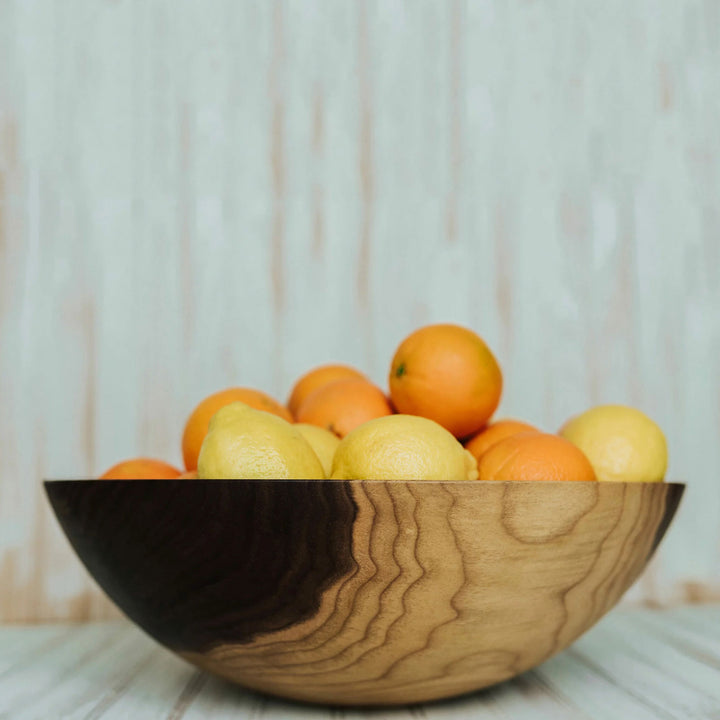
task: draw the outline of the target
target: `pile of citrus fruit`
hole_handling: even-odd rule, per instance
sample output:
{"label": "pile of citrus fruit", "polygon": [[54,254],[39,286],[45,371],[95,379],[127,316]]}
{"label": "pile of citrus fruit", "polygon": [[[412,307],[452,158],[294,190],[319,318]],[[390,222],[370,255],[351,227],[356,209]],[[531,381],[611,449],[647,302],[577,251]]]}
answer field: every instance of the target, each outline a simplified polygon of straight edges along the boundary
{"label": "pile of citrus fruit", "polygon": [[491,420],[502,397],[502,372],[490,348],[475,332],[457,325],[443,324],[422,327],[404,340],[397,349],[390,365],[388,394],[356,369],[343,365],[326,365],[311,370],[297,381],[285,406],[259,390],[238,387],[224,390],[205,398],[190,414],[181,437],[185,472],[157,459],[138,458],[121,462],[101,476],[106,479],[159,479],[182,478],[221,479],[325,479],[533,481],[621,481],[654,482],[663,480],[667,465],[667,446],[662,430],[641,411],[621,405],[596,406],[570,420],[554,435],[517,419]]}

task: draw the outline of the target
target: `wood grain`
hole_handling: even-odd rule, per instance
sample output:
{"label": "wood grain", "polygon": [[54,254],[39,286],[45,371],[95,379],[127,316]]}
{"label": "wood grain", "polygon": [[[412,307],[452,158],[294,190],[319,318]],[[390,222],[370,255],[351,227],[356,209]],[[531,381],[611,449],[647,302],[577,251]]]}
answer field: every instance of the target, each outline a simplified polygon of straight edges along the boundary
{"label": "wood grain", "polygon": [[471,325],[496,349],[507,379],[500,415],[518,416],[553,432],[571,415],[599,401],[636,404],[659,422],[670,440],[670,478],[687,478],[693,489],[665,547],[627,598],[659,604],[719,598],[720,518],[720,242],[720,139],[718,9],[706,0],[582,1],[573,13],[561,3],[334,0],[74,1],[71,13],[59,0],[0,1],[0,620],[103,618],[115,612],[73,558],[41,495],[40,477],[95,477],[121,458],[146,454],[179,463],[183,421],[202,397],[225,386],[255,386],[283,399],[297,376],[322,361],[352,362],[384,386],[390,357],[399,340],[422,323],[454,321]]}
{"label": "wood grain", "polygon": [[155,638],[195,664],[248,687],[300,700],[337,704],[400,704],[461,694],[513,677],[564,649],[612,607],[645,567],[674,514],[684,487],[676,484],[311,481],[61,481],[46,483],[51,502],[70,541],[92,574],[121,609]]}

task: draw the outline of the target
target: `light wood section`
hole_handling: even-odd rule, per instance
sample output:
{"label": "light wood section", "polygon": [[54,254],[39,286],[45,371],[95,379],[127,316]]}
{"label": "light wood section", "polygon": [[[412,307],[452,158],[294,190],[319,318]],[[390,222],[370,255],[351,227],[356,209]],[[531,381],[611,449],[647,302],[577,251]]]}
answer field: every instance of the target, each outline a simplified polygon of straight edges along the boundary
{"label": "light wood section", "polygon": [[358,511],[353,533],[353,556],[358,569],[326,593],[317,616],[284,631],[261,637],[248,645],[223,645],[206,654],[186,653],[187,659],[244,685],[295,698],[339,704],[407,703],[464,693],[515,676],[567,646],[616,603],[645,566],[667,512],[673,513],[675,486],[653,484],[545,483],[365,483],[352,484]]}

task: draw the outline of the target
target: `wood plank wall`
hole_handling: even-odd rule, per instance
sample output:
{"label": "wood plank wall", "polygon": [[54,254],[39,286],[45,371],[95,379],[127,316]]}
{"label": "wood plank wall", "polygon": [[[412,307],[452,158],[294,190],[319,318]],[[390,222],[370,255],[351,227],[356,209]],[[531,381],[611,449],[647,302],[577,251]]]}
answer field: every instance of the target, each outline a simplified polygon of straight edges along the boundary
{"label": "wood plank wall", "polygon": [[445,320],[468,324],[488,339],[504,366],[507,386],[501,410],[554,430],[571,414],[597,402],[635,403],[660,421],[670,439],[672,476],[692,483],[679,517],[652,569],[630,598],[660,603],[719,597],[720,575],[720,7],[714,0],[573,2],[438,0],[206,0],[0,0],[0,620],[102,617],[112,612],[70,552],[47,509],[40,478],[94,475],[122,457],[143,453],[180,461],[179,438],[185,416],[204,394],[232,384],[256,386],[283,398],[299,372],[326,359],[355,363],[383,383],[393,349],[406,333],[422,323]]}

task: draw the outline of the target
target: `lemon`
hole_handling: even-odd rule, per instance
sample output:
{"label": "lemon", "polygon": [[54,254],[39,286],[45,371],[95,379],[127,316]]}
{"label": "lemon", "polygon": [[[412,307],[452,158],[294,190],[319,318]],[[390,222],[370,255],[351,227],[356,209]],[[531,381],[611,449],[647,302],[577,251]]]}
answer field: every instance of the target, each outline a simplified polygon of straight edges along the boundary
{"label": "lemon", "polygon": [[299,431],[310,445],[314,451],[321,463],[326,476],[330,476],[333,458],[340,440],[335,434],[323,428],[313,425],[302,423],[297,423],[294,427]]}
{"label": "lemon", "polygon": [[207,434],[201,448],[198,463],[198,477],[204,479],[322,479],[325,475],[319,459],[299,430],[294,425],[275,415],[254,409],[240,402],[234,402],[223,407],[212,417]]}
{"label": "lemon", "polygon": [[639,410],[621,405],[605,405],[595,407],[568,421],[560,431],[560,435],[573,443],[582,450],[590,461],[599,481],[657,482],[664,480],[668,459],[666,438],[656,423]]}
{"label": "lemon", "polygon": [[417,416],[397,414],[378,418],[366,422],[349,433],[342,439],[335,453],[331,477],[337,479],[420,480],[474,480],[478,477],[476,460],[456,439],[450,432],[432,420]]}

